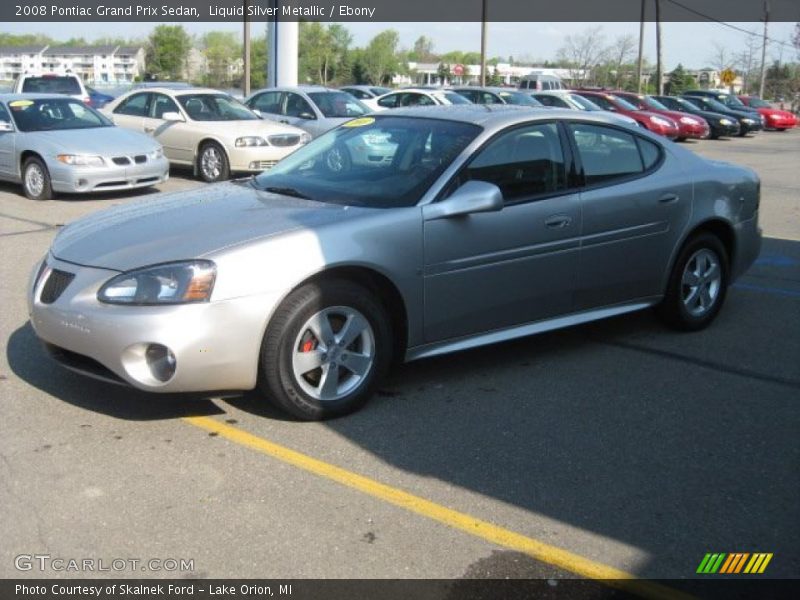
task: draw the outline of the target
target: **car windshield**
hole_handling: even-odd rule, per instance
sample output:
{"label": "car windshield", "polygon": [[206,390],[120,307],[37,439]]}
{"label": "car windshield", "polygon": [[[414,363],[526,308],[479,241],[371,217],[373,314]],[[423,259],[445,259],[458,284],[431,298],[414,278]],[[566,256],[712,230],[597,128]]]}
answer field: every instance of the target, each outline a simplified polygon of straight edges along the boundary
{"label": "car windshield", "polygon": [[259,189],[329,203],[374,208],[413,207],[433,183],[470,142],[480,133],[481,128],[473,124],[435,119],[388,116],[370,116],[354,120],[332,130],[291,154],[269,170],[254,179],[253,185]]}
{"label": "car windshield", "polygon": [[579,109],[589,111],[602,111],[602,108],[590,100],[577,94],[565,94],[564,97],[565,101],[569,102]]}
{"label": "car windshield", "polygon": [[308,93],[309,97],[319,109],[326,118],[349,118],[363,116],[372,110],[348,93],[338,92],[312,92]]}
{"label": "car windshield", "polygon": [[77,95],[82,93],[79,83],[76,77],[64,76],[43,76],[39,77],[28,77],[23,81],[21,92],[26,93],[51,93],[58,94]]}
{"label": "car windshield", "polygon": [[47,98],[45,99],[22,99],[10,101],[8,105],[17,128],[21,131],[25,132],[84,129],[114,126],[109,120],[80,101],[72,98]]}
{"label": "car windshield", "polygon": [[638,108],[626,100],[618,96],[611,96],[612,99],[617,103],[619,107],[623,108],[625,110],[634,111],[639,110]]}
{"label": "car windshield", "polygon": [[770,104],[762,99],[753,97],[749,97],[749,106],[752,108],[772,108]]}
{"label": "car windshield", "polygon": [[718,111],[727,112],[730,108],[718,101],[710,98],[705,98],[706,104],[707,107],[714,111]]}
{"label": "car windshield", "polygon": [[465,98],[461,95],[455,92],[448,91],[444,92],[443,91],[443,95],[451,104],[456,105],[473,104],[471,101]]}
{"label": "car windshield", "polygon": [[222,121],[259,120],[258,116],[240,102],[229,96],[222,94],[185,94],[177,97],[179,102],[190,118],[195,121]]}
{"label": "car windshield", "polygon": [[721,94],[718,98],[722,103],[734,109],[739,108],[746,108],[746,105],[739,100],[739,98],[731,94]]}
{"label": "car windshield", "polygon": [[530,95],[518,92],[506,91],[501,91],[497,94],[503,99],[505,103],[514,105],[535,106],[539,107],[544,105]]}
{"label": "car windshield", "polygon": [[643,101],[647,108],[651,108],[657,110],[670,110],[666,106],[654,98],[650,97],[644,97]]}
{"label": "car windshield", "polygon": [[682,98],[670,98],[671,101],[678,104],[681,108],[687,109],[691,111],[699,109],[698,107],[686,100]]}

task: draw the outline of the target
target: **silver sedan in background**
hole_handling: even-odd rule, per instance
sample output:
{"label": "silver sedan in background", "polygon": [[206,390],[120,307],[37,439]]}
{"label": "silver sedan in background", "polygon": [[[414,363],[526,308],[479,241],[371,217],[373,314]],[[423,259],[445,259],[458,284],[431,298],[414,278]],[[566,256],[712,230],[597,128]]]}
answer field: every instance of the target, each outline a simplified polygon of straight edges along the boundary
{"label": "silver sedan in background", "polygon": [[[392,110],[351,121],[301,148],[259,177],[164,196],[160,201],[118,207],[83,218],[62,229],[44,259],[33,268],[28,290],[31,323],[54,357],[72,369],[153,392],[261,389],[266,398],[301,419],[323,419],[359,409],[394,360],[415,360],[653,307],[673,327],[693,331],[710,325],[722,306],[728,286],[751,265],[760,251],[759,180],[752,170],[704,159],[663,138],[598,113],[470,105]],[[371,140],[393,147],[391,158],[374,165],[332,165],[329,155],[341,147]]]}
{"label": "silver sedan in background", "polygon": [[146,136],[116,127],[111,121],[80,100],[62,95],[20,94],[0,94],[0,179],[22,183],[23,191],[28,198],[42,200],[51,198],[55,192],[82,193],[132,189],[152,186],[167,180],[169,176],[169,165],[164,156],[161,144]]}

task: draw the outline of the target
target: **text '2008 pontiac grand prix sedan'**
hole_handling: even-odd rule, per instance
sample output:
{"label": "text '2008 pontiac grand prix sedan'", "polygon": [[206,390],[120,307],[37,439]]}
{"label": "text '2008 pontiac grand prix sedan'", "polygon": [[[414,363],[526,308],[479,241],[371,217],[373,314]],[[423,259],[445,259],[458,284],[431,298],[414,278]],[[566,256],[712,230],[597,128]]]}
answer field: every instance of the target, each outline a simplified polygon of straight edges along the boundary
{"label": "text '2008 pontiac grand prix sedan'", "polygon": [[[28,293],[34,330],[58,359],[77,370],[154,392],[260,389],[269,400],[301,419],[318,419],[341,415],[360,407],[393,361],[427,357],[656,306],[667,322],[686,331],[708,326],[721,308],[728,285],[748,268],[759,252],[759,180],[751,170],[702,158],[658,136],[601,115],[558,110],[534,111],[512,107],[465,106],[404,109],[351,121],[303,147],[263,175],[103,211],[66,226],[33,272]],[[348,160],[352,147],[371,146],[382,155],[376,166]]]}

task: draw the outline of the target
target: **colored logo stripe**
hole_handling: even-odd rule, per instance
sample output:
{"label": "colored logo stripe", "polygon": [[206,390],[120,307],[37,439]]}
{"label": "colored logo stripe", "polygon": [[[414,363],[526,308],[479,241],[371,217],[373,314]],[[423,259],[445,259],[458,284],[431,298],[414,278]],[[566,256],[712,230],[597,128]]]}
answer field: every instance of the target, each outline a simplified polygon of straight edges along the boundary
{"label": "colored logo stripe", "polygon": [[750,574],[762,574],[773,557],[773,553],[706,553],[696,571],[696,573],[703,574],[737,574],[741,573]]}

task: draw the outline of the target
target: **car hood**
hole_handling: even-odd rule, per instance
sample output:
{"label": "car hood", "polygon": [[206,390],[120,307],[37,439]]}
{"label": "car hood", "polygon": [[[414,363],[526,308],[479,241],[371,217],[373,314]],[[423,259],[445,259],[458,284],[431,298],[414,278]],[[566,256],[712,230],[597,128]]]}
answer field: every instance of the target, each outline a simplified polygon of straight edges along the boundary
{"label": "car hood", "polygon": [[201,258],[225,248],[298,229],[312,229],[369,213],[372,209],[349,207],[293,198],[260,191],[245,182],[230,182],[163,195],[155,200],[151,199],[99,212],[69,224],[56,238],[50,252],[59,259],[87,266],[123,271],[154,264],[178,260]]}
{"label": "car hood", "polygon": [[75,129],[56,131],[46,131],[30,132],[25,134],[27,141],[31,147],[46,145],[63,152],[109,156],[114,156],[146,153],[160,148],[160,144],[145,134],[117,127],[106,127],[108,128]]}

